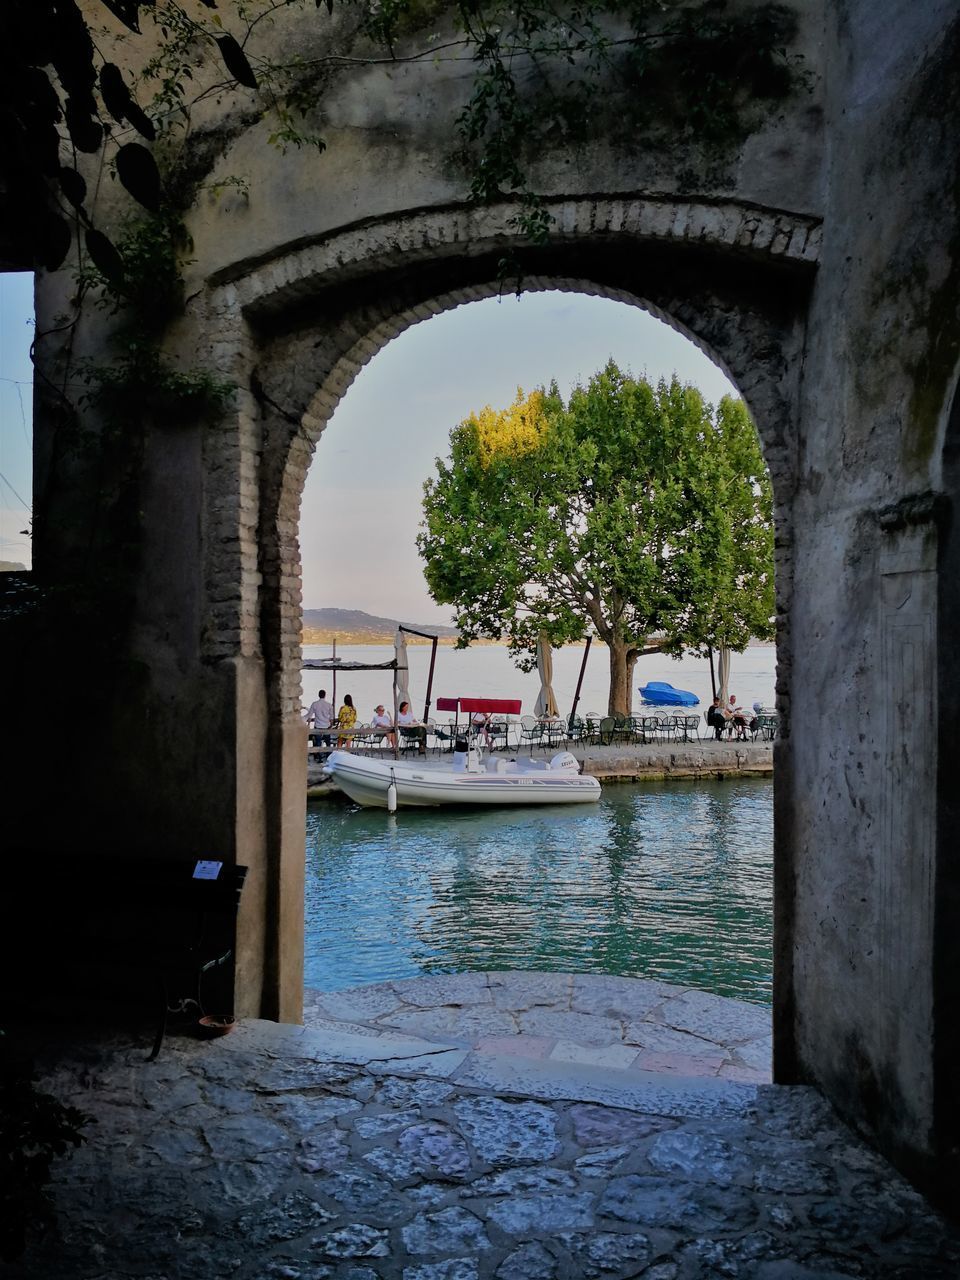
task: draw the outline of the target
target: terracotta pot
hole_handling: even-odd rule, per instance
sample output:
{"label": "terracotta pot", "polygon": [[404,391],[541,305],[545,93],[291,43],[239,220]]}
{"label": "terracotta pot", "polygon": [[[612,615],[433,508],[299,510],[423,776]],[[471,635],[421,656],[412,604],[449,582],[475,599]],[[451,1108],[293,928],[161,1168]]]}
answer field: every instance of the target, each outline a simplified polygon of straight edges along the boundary
{"label": "terracotta pot", "polygon": [[197,1026],[198,1034],[204,1038],[214,1038],[228,1034],[237,1024],[237,1020],[233,1015],[215,1014],[203,1015],[198,1021]]}

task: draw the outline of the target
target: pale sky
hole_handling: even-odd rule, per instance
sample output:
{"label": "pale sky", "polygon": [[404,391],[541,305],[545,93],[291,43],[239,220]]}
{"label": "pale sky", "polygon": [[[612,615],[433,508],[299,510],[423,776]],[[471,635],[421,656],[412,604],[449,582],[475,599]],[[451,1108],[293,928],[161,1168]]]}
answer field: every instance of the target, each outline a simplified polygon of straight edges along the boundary
{"label": "pale sky", "polygon": [[435,605],[427,590],[415,544],[424,481],[434,473],[436,456],[447,456],[450,429],[486,403],[500,409],[512,402],[520,385],[526,392],[555,378],[565,396],[577,381],[585,381],[612,356],[621,367],[655,380],[673,373],[699,387],[710,402],[737,391],[721,371],[687,339],[635,306],[585,295],[549,292],[470,303],[418,324],[395,338],[371,360],[348,390],[320,440],[306,481],[301,520],[304,606],[353,608],[410,622],[451,622],[450,607]]}
{"label": "pale sky", "polygon": [[32,366],[28,353],[33,336],[33,278],[31,273],[0,274],[0,561],[18,562],[29,567],[31,560],[30,540],[21,531],[28,528],[32,503]]}
{"label": "pale sky", "polygon": [[[638,308],[610,300],[551,291],[472,303],[418,324],[392,341],[363,369],[345,395],[319,443],[304,491],[301,528],[304,607],[344,607],[415,623],[451,622],[451,610],[430,600],[415,545],[424,480],[433,474],[436,456],[447,454],[449,431],[468,415],[488,404],[500,409],[513,401],[518,386],[528,391],[555,378],[564,394],[614,357],[621,368],[656,379],[674,373],[697,386],[711,403],[735,390],[721,371],[689,341]],[[32,278],[27,275],[0,275],[0,559],[30,563],[29,539],[23,537],[31,502],[31,400]]]}

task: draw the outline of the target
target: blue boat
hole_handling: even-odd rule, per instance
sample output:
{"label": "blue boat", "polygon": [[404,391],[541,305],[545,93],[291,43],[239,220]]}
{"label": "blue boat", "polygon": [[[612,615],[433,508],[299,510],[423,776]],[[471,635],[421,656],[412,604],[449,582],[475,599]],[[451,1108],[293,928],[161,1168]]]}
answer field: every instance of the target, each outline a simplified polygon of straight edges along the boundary
{"label": "blue boat", "polygon": [[645,704],[652,705],[681,706],[693,706],[699,704],[699,698],[691,692],[674,688],[671,684],[662,682],[649,682],[644,686],[638,688]]}

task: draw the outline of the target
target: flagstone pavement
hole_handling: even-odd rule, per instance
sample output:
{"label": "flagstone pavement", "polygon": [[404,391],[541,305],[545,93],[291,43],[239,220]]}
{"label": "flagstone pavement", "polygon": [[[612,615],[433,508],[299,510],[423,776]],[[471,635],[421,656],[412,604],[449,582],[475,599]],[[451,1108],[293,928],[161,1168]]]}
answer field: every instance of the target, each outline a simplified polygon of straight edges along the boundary
{"label": "flagstone pavement", "polygon": [[538,974],[475,974],[396,981],[339,993],[309,992],[305,1027],[250,1021],[216,1042],[170,1036],[157,1062],[145,1062],[145,1047],[117,1037],[37,1047],[43,1086],[91,1115],[85,1144],[53,1171],[54,1224],[5,1275],[14,1280],[626,1280],[693,1280],[728,1276],[748,1280],[832,1280],[839,1277],[954,1280],[960,1275],[960,1233],[838,1119],[816,1090],[769,1085],[769,1013],[764,1009],[654,982]]}

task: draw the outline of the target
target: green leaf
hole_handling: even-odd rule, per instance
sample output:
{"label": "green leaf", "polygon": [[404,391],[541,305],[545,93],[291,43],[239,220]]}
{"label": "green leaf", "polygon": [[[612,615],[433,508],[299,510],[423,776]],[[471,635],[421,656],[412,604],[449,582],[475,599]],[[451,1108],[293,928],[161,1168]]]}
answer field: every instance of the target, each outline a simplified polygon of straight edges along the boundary
{"label": "green leaf", "polygon": [[49,271],[55,271],[61,266],[69,251],[72,241],[72,230],[66,219],[52,210],[43,209],[38,213],[30,227],[33,253],[36,259]]}
{"label": "green leaf", "polygon": [[65,166],[60,169],[58,176],[60,187],[64,195],[71,204],[78,209],[82,208],[87,192],[86,182],[80,174],[71,168]]}
{"label": "green leaf", "polygon": [[241,47],[235,39],[229,35],[215,38],[224,64],[230,76],[240,84],[253,89],[258,88],[258,83],[251,67]]}
{"label": "green leaf", "polygon": [[142,206],[153,212],[158,212],[162,197],[162,186],[158,169],[151,153],[139,143],[129,143],[119,149],[116,156],[117,175],[125,188]]}
{"label": "green leaf", "polygon": [[105,63],[101,69],[99,80],[101,94],[107,109],[116,121],[120,123],[127,121],[144,137],[151,141],[155,139],[156,133],[154,124],[136,102],[118,67],[111,63]]}
{"label": "green leaf", "polygon": [[124,280],[124,267],[122,258],[112,242],[101,232],[93,228],[88,228],[85,234],[85,241],[88,254],[94,265],[114,288],[121,288]]}
{"label": "green leaf", "polygon": [[99,151],[103,138],[103,128],[92,112],[84,105],[79,103],[71,96],[66,102],[65,111],[66,123],[71,140],[78,150],[91,154]]}

